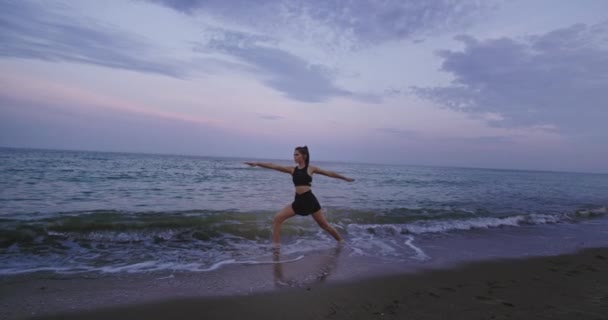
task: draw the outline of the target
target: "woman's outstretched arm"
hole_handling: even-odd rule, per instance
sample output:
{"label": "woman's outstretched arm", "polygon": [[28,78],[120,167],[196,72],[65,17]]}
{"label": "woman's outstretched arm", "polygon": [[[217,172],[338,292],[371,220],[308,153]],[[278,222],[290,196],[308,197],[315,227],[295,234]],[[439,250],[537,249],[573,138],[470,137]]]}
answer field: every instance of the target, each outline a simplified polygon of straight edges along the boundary
{"label": "woman's outstretched arm", "polygon": [[244,163],[250,166],[255,167],[257,167],[256,166],[269,169],[273,169],[282,172],[292,174],[293,169],[290,167],[282,166],[271,163],[255,162],[246,162]]}
{"label": "woman's outstretched arm", "polygon": [[344,180],[350,182],[354,181],[354,179],[346,177],[338,173],[332,171],[324,170],[318,167],[312,167],[313,171],[313,173],[316,173],[330,177]]}

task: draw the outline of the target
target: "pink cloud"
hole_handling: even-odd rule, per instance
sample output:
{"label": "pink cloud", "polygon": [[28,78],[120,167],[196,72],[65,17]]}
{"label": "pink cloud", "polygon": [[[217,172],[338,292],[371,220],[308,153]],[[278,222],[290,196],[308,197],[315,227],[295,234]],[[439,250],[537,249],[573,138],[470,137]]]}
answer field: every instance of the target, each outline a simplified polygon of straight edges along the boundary
{"label": "pink cloud", "polygon": [[226,122],[200,116],[192,116],[156,110],[148,105],[102,94],[89,90],[58,82],[54,82],[43,79],[11,75],[10,78],[6,76],[0,76],[0,95],[13,100],[31,102],[40,107],[51,104],[76,112],[99,111],[112,111],[179,121],[205,125],[249,134],[245,128],[233,128]]}

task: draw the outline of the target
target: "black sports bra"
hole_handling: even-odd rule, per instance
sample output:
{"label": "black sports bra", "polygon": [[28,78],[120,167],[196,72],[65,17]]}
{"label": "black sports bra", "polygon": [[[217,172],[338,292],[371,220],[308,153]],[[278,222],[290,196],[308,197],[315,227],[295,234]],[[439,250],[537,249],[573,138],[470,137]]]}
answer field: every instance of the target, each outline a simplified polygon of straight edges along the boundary
{"label": "black sports bra", "polygon": [[305,168],[300,169],[296,166],[292,174],[292,179],[295,186],[311,186],[312,178],[308,173],[308,166],[304,167]]}

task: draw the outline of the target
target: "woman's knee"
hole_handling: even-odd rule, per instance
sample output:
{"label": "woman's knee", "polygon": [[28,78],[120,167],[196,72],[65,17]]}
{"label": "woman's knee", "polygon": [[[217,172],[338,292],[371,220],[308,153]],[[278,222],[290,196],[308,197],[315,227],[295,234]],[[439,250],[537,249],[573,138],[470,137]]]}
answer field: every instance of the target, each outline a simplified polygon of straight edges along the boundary
{"label": "woman's knee", "polygon": [[274,216],[273,221],[273,225],[280,225],[284,220],[285,219],[281,216],[280,211],[278,214]]}
{"label": "woman's knee", "polygon": [[274,217],[273,220],[273,225],[279,225],[285,221],[288,218],[293,215],[293,214],[288,211],[288,208],[285,208],[277,213]]}

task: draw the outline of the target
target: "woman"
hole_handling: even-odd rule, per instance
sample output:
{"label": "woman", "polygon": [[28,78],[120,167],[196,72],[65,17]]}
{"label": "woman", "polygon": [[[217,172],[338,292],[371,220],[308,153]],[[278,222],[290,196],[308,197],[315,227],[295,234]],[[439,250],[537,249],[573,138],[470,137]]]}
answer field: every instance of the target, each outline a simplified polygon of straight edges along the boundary
{"label": "woman", "polygon": [[280,225],[287,219],[297,215],[307,216],[311,214],[320,227],[330,233],[338,242],[343,242],[342,238],[335,228],[329,225],[322,212],[320,204],[314,195],[311,190],[312,175],[316,173],[334,178],[342,179],[349,182],[355,181],[332,171],[323,170],[315,166],[309,166],[310,155],[307,146],[303,147],[296,147],[293,156],[297,166],[291,167],[282,166],[270,163],[250,162],[244,162],[253,167],[257,166],[291,174],[293,182],[295,186],[295,198],[293,202],[285,207],[277,213],[273,220],[273,237],[272,241],[273,247],[278,247],[280,242]]}

